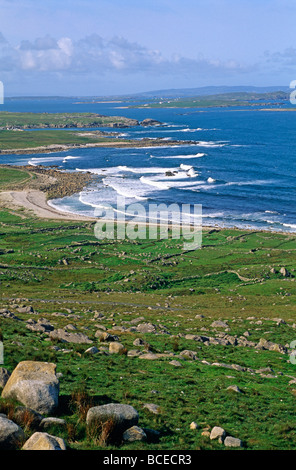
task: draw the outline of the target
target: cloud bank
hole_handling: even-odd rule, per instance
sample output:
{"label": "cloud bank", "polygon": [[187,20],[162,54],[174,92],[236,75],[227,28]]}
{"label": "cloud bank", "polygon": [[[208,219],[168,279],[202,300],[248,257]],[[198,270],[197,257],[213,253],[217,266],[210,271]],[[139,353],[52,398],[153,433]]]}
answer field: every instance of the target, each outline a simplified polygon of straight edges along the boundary
{"label": "cloud bank", "polygon": [[129,41],[122,37],[114,37],[110,39],[103,38],[95,33],[75,41],[68,37],[63,37],[56,39],[48,35],[33,41],[25,40],[14,46],[8,43],[0,32],[0,72],[9,71],[30,72],[59,72],[73,74],[80,74],[97,73],[106,74],[111,71],[121,73],[181,74],[186,73],[211,73],[215,72],[224,73],[242,72],[247,71],[248,67],[243,66],[235,61],[230,60],[226,62],[206,59],[201,56],[195,59],[175,55],[170,58],[165,58],[159,50],[151,50],[137,43]]}
{"label": "cloud bank", "polygon": [[261,76],[263,86],[268,77],[275,77],[284,70],[292,69],[296,61],[296,50],[292,48],[279,52],[267,52],[256,62],[250,64],[235,60],[222,60],[205,57],[192,47],[192,58],[175,54],[167,58],[161,51],[150,49],[136,42],[132,42],[123,37],[115,36],[108,39],[96,34],[91,34],[76,40],[66,36],[57,38],[47,35],[32,40],[24,39],[13,45],[0,33],[0,78],[12,93],[21,94],[35,93],[44,94],[52,93],[73,94],[96,94],[100,89],[102,93],[113,94],[128,93],[132,91],[141,91],[162,87],[178,88],[212,84],[251,82],[254,77]]}

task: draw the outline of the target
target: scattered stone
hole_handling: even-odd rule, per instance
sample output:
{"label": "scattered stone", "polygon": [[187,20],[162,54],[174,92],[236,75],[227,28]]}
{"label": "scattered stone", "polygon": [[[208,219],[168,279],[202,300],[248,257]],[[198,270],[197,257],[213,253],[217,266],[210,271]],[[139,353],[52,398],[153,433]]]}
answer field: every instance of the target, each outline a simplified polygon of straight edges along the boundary
{"label": "scattered stone", "polygon": [[151,360],[155,360],[159,359],[158,355],[151,352],[147,352],[149,353],[141,353],[139,356],[140,359]]}
{"label": "scattered stone", "polygon": [[130,350],[127,352],[127,356],[130,357],[137,357],[141,355],[142,353],[142,351],[138,350]]}
{"label": "scattered stone", "polygon": [[68,331],[68,330],[73,331],[77,330],[77,329],[74,325],[70,324],[67,325],[63,328]]}
{"label": "scattered stone", "polygon": [[182,367],[182,365],[179,361],[175,360],[173,360],[169,362],[169,364],[174,366],[177,367]]}
{"label": "scattered stone", "polygon": [[6,368],[0,367],[0,388],[4,388],[11,374],[10,373]]}
{"label": "scattered stone", "polygon": [[141,316],[133,319],[129,322],[128,323],[132,324],[136,324],[144,320],[145,320],[145,318]]}
{"label": "scattered stone", "polygon": [[27,440],[21,450],[66,450],[66,446],[64,440],[61,438],[53,436],[44,432],[36,432]]}
{"label": "scattered stone", "polygon": [[17,308],[17,311],[20,313],[35,313],[33,307],[31,306],[27,306],[25,307],[21,307]]}
{"label": "scattered stone", "polygon": [[237,393],[243,393],[239,388],[237,385],[232,385],[228,387],[227,386],[227,390],[233,391]]}
{"label": "scattered stone", "polygon": [[97,331],[94,336],[98,338],[100,342],[106,342],[117,341],[120,339],[116,336],[112,335],[105,331],[97,330]]}
{"label": "scattered stone", "polygon": [[92,407],[89,409],[86,418],[86,423],[88,427],[92,426],[100,427],[107,422],[111,422],[113,426],[113,430],[112,434],[116,436],[121,435],[125,431],[130,428],[137,425],[139,417],[138,413],[132,406],[125,404],[110,403],[110,404]]}
{"label": "scattered stone", "polygon": [[99,349],[94,346],[93,346],[89,348],[84,352],[87,354],[91,354],[93,355],[98,353],[99,351]]}
{"label": "scattered stone", "polygon": [[64,419],[53,417],[46,417],[48,418],[43,418],[41,422],[40,423],[40,427],[44,429],[47,429],[54,425],[55,426],[60,426],[64,427],[66,425],[66,421]]}
{"label": "scattered stone", "polygon": [[92,343],[92,339],[91,341],[87,336],[82,333],[72,333],[68,332],[63,329],[59,329],[52,331],[49,335],[51,339],[57,340],[62,342],[80,344],[88,344]]}
{"label": "scattered stone", "polygon": [[34,331],[44,333],[51,331],[55,330],[54,329],[53,325],[46,321],[48,320],[40,319],[36,322],[36,321],[32,319],[28,319],[27,322],[26,327],[32,331]]}
{"label": "scattered stone", "polygon": [[274,319],[275,323],[276,321],[277,326],[281,325],[282,324],[286,324],[286,323],[283,319],[279,318],[278,319]]}
{"label": "scattered stone", "polygon": [[242,447],[242,441],[240,439],[232,437],[233,436],[227,436],[224,441],[224,445],[227,447]]}
{"label": "scattered stone", "polygon": [[261,368],[256,370],[255,372],[259,374],[274,374],[274,371],[269,367],[265,367],[267,368]]}
{"label": "scattered stone", "polygon": [[197,352],[195,351],[188,350],[184,350],[179,353],[181,357],[183,357],[193,360],[197,360]]}
{"label": "scattered stone", "polygon": [[137,329],[138,332],[143,333],[152,333],[156,332],[156,326],[151,323],[142,323],[138,325],[136,329]]}
{"label": "scattered stone", "polygon": [[145,346],[146,342],[140,338],[136,338],[133,343],[134,346]]}
{"label": "scattered stone", "polygon": [[214,321],[210,326],[214,328],[227,328],[229,327],[228,324],[222,321],[217,320],[219,321]]}
{"label": "scattered stone", "polygon": [[261,338],[257,346],[255,347],[258,349],[265,349],[278,352],[282,354],[286,354],[287,353],[287,349],[286,347],[279,344],[268,341],[264,338]]}
{"label": "scattered stone", "polygon": [[214,427],[213,427],[210,433],[210,438],[211,440],[218,439],[221,444],[224,440],[226,436],[226,434],[225,430],[221,427],[216,426]]}
{"label": "scattered stone", "polygon": [[123,353],[123,352],[125,349],[124,345],[119,342],[110,342],[109,347],[109,352],[112,354],[118,354]]}
{"label": "scattered stone", "polygon": [[196,422],[192,422],[190,425],[190,429],[193,430],[199,429],[200,427]]}
{"label": "scattered stone", "polygon": [[144,404],[143,407],[144,409],[148,409],[151,413],[155,414],[159,414],[161,413],[161,409],[160,406],[152,403],[146,403],[148,404]]}
{"label": "scattered stone", "polygon": [[147,435],[143,429],[137,426],[133,426],[125,431],[122,436],[124,441],[127,442],[132,442],[139,441],[143,442],[147,441]]}
{"label": "scattered stone", "polygon": [[59,382],[56,373],[56,365],[52,363],[32,361],[24,361],[19,363],[12,373],[2,392],[2,398],[8,398],[17,400],[26,406],[40,413],[47,414],[51,413],[58,406],[59,388]]}
{"label": "scattered stone", "polygon": [[18,406],[15,410],[13,417],[13,421],[19,425],[21,427],[27,427],[30,429],[38,429],[42,420],[44,417],[43,415],[30,408],[22,406]]}
{"label": "scattered stone", "polygon": [[281,274],[285,277],[289,277],[290,275],[290,274],[286,268],[284,267],[283,266],[280,270],[280,274]]}
{"label": "scattered stone", "polygon": [[14,450],[20,446],[25,437],[23,430],[15,423],[6,417],[0,416],[0,450]]}

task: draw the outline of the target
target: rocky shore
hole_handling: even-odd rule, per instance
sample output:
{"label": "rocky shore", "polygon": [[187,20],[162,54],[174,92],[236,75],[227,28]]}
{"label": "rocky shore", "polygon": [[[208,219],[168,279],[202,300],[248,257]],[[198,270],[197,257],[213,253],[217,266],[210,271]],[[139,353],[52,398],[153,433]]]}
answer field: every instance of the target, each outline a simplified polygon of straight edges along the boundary
{"label": "rocky shore", "polygon": [[[91,173],[85,172],[76,172],[70,173],[64,172],[52,167],[45,167],[41,165],[34,167],[28,165],[24,166],[19,166],[18,169],[28,172],[31,176],[30,180],[23,183],[10,185],[9,190],[19,191],[20,190],[38,190],[46,193],[48,199],[60,198],[74,194],[80,191],[92,180],[93,176]],[[0,165],[1,168],[14,168],[14,167],[7,165]]]}

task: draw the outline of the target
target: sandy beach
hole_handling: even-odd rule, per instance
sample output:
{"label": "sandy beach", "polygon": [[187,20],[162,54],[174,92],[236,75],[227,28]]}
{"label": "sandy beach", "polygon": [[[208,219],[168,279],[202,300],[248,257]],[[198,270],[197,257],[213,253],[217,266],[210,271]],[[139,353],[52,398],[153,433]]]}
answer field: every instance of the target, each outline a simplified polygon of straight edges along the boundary
{"label": "sandy beach", "polygon": [[94,221],[97,219],[82,216],[75,214],[66,213],[56,210],[48,205],[46,195],[44,192],[37,190],[24,190],[22,191],[6,191],[0,192],[0,207],[5,207],[12,210],[23,208],[28,211],[32,211],[36,217],[57,220]]}
{"label": "sandy beach", "polygon": [[[101,219],[84,216],[77,214],[59,211],[49,205],[47,201],[47,194],[38,190],[23,190],[21,191],[4,191],[0,192],[0,208],[6,208],[10,210],[19,210],[20,208],[25,209],[26,212],[32,213],[38,218],[58,220],[71,221],[82,221],[97,222]],[[166,227],[168,225],[157,222],[155,223],[149,222],[149,227],[155,226],[158,227]],[[198,225],[195,227],[195,231],[212,229],[215,227],[202,227]],[[183,230],[192,230],[192,226],[185,224],[181,226]],[[135,222],[135,225],[142,226],[147,226],[147,222]],[[170,224],[170,228],[176,227],[180,227],[180,224]],[[116,224],[124,224],[128,221],[117,221]],[[109,220],[104,220],[104,222],[114,222]],[[194,232],[188,231],[189,235]]]}

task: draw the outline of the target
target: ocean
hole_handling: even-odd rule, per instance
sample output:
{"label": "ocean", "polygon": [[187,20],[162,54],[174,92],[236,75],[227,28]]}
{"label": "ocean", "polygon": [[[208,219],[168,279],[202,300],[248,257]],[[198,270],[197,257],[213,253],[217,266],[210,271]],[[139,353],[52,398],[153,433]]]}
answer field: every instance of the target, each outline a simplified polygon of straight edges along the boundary
{"label": "ocean", "polygon": [[[125,108],[125,103],[77,103],[83,99],[71,98],[46,99],[19,99],[7,100],[1,107],[2,111],[59,112],[93,112],[106,115],[120,115],[140,120],[151,118],[160,121],[163,125],[148,127],[137,126],[125,129],[117,129],[118,134],[130,138],[140,139],[144,137],[166,139],[166,145],[161,147],[135,148],[90,148],[45,154],[1,156],[1,163],[17,165],[54,165],[65,171],[89,171],[95,175],[93,182],[79,194],[51,201],[51,205],[60,210],[90,216],[99,216],[103,208],[111,206],[116,210],[117,197],[125,198],[126,204],[138,203],[146,207],[150,204],[202,205],[202,218],[204,226],[234,227],[247,229],[296,232],[296,192],[295,187],[296,165],[296,112],[258,110],[251,106],[247,108],[233,108],[189,109]],[[189,142],[181,146],[170,145],[171,140],[184,140]]]}

